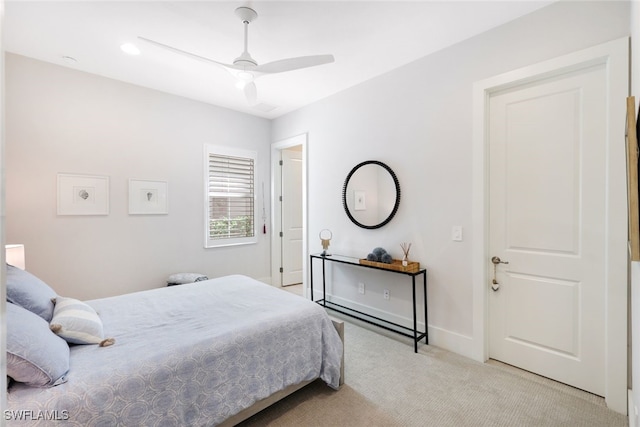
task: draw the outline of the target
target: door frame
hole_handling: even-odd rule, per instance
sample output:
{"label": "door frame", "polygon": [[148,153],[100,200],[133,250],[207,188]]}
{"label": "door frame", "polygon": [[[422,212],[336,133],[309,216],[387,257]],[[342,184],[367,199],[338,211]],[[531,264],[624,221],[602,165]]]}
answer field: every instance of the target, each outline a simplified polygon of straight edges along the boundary
{"label": "door frame", "polygon": [[[302,149],[301,145],[296,146],[280,150],[281,166],[280,165],[281,178],[279,182],[281,186],[282,201],[280,203],[281,223],[283,235],[280,239],[282,256],[281,265],[283,269],[281,276],[282,280],[281,287],[302,284],[302,249],[304,229],[302,222]],[[291,248],[293,234],[296,234],[296,243],[300,245],[300,264],[294,263],[283,258],[287,257],[295,258],[297,250]],[[299,226],[294,233],[292,226],[294,225]],[[292,212],[298,212],[299,216],[293,216]],[[288,182],[287,175],[293,182]],[[295,187],[293,193],[291,187]],[[301,269],[294,268],[296,266]]]}
{"label": "door frame", "polygon": [[281,156],[281,151],[294,146],[302,146],[302,222],[303,226],[302,239],[303,256],[302,265],[302,272],[303,294],[306,298],[307,288],[307,272],[308,244],[307,231],[308,227],[307,194],[307,147],[308,137],[307,133],[305,133],[272,143],[271,146],[271,186],[270,190],[271,210],[271,231],[270,235],[271,241],[271,285],[281,287],[282,285],[282,276],[280,272],[282,252],[281,245],[282,241],[278,234],[280,230],[279,224],[281,224],[281,203],[276,199],[276,195],[281,193],[281,171],[279,163]]}
{"label": "door frame", "polygon": [[493,93],[547,77],[602,63],[607,69],[607,85],[609,92],[608,119],[607,170],[606,219],[607,241],[605,265],[606,284],[605,309],[605,367],[605,399],[609,408],[620,413],[627,413],[627,313],[628,309],[627,200],[625,137],[625,101],[628,93],[629,39],[626,37],[476,82],[473,87],[472,220],[473,335],[472,358],[485,363],[489,356],[489,311],[488,298],[490,274],[489,261],[489,172],[488,158],[489,139],[488,130],[489,99]]}

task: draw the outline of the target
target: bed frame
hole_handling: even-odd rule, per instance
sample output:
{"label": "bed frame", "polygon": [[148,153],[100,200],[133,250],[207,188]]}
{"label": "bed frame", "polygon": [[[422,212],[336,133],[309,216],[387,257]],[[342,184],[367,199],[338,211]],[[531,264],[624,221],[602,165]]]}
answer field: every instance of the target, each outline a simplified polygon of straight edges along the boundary
{"label": "bed frame", "polygon": [[[316,380],[302,381],[301,383],[292,385],[268,397],[257,402],[251,406],[245,409],[221,423],[218,427],[231,427],[236,425],[247,419],[282,399],[315,381]],[[342,386],[344,383],[344,322],[330,316],[332,322],[338,333],[343,344],[343,350],[342,354],[339,385]]]}

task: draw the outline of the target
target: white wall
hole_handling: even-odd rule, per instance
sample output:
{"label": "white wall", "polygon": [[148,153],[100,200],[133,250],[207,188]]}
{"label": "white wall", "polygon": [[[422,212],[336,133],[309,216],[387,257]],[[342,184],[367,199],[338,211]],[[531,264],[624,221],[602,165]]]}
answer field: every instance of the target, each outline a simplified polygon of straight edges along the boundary
{"label": "white wall", "polygon": [[[84,299],[89,299],[163,286],[167,275],[177,272],[198,272],[214,277],[235,273],[243,273],[256,278],[270,280],[269,237],[260,233],[258,244],[224,248],[204,249],[203,147],[205,143],[243,147],[258,152],[257,183],[269,182],[270,124],[268,120],[255,117],[12,54],[6,54],[6,241],[25,244],[27,269],[49,283],[59,294]],[[57,172],[110,176],[110,214],[106,216],[56,216],[56,176]],[[128,215],[128,182],[130,178],[168,181],[169,215]]]}
{"label": "white wall", "polygon": [[[429,325],[432,343],[466,354],[473,331],[472,319],[471,218],[472,85],[476,81],[607,41],[629,35],[629,2],[561,2],[547,7],[503,26],[441,51],[300,110],[274,120],[272,139],[277,140],[305,132],[309,134],[309,240],[312,252],[319,251],[318,231],[329,227],[333,232],[331,251],[363,258],[374,246],[383,246],[396,257],[401,257],[400,242],[413,242],[410,259],[419,261],[428,268]],[[396,218],[380,230],[363,230],[350,223],[341,206],[340,192],[345,177],[353,166],[367,159],[384,161],[396,172],[402,189],[402,199]],[[393,318],[400,316],[409,317],[410,287],[398,277],[387,276],[382,283],[379,274],[366,274],[367,294],[360,296],[354,290],[359,280],[352,271],[333,272],[335,285],[331,291],[339,297]],[[451,228],[455,225],[463,225],[464,241],[451,241]],[[385,301],[381,295],[383,286],[391,289],[391,301]]]}

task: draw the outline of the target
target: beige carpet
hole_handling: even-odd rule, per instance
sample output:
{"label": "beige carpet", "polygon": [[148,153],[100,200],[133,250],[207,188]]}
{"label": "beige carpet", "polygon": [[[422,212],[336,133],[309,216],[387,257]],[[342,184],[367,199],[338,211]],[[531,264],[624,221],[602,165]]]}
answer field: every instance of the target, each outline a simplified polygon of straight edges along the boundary
{"label": "beige carpet", "polygon": [[345,320],[345,345],[346,384],[338,391],[334,391],[321,382],[315,382],[242,423],[242,427],[255,426],[368,426],[561,426],[565,427],[582,426],[606,427],[628,425],[627,417],[607,409],[602,398],[531,374],[497,362],[482,364],[435,347],[420,345],[418,354],[414,354],[411,342],[400,335],[373,331],[376,327],[363,326],[356,321]]}

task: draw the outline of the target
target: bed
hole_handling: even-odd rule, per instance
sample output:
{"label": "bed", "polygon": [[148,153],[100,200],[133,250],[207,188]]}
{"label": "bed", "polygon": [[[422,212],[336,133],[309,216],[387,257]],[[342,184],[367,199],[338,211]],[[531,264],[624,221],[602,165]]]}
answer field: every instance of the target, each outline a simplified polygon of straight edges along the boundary
{"label": "bed", "polygon": [[[99,315],[105,337],[113,338],[116,342],[110,346],[69,344],[69,370],[62,378],[49,378],[62,383],[35,387],[21,382],[13,382],[7,395],[9,418],[8,425],[50,425],[54,419],[56,425],[99,426],[125,425],[166,426],[197,426],[234,425],[281,398],[319,378],[336,390],[342,382],[343,344],[340,329],[317,304],[244,276],[235,275],[220,278],[84,302]],[[8,330],[12,310],[7,310]]]}

